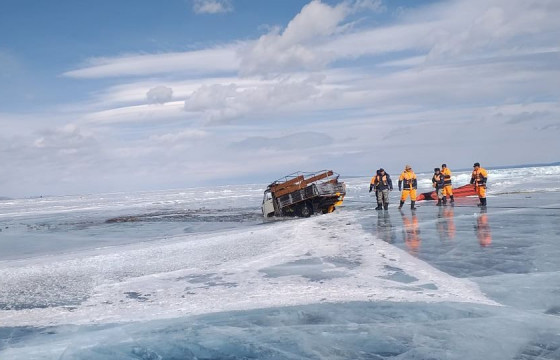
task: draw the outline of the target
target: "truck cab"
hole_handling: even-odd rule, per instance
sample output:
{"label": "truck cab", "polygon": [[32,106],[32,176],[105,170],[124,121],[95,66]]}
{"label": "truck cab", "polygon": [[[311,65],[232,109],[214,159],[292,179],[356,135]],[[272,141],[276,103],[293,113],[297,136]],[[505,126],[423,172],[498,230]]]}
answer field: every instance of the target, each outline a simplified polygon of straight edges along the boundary
{"label": "truck cab", "polygon": [[272,193],[271,193],[270,189],[266,189],[264,193],[261,209],[264,217],[271,217],[273,216],[275,211],[274,206]]}

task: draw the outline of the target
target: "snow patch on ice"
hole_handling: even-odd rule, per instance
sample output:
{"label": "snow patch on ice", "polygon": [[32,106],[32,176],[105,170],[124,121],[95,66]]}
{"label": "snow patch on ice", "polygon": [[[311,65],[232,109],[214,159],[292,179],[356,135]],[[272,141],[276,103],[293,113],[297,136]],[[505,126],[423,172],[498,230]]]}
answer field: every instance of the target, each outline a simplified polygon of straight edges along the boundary
{"label": "snow patch on ice", "polygon": [[71,254],[0,263],[0,322],[5,326],[37,326],[138,321],[217,312],[330,302],[371,301],[420,302],[466,302],[497,305],[480,291],[477,285],[469,280],[452,277],[403,251],[378,239],[362,229],[353,211],[342,211],[333,214],[273,223],[219,233],[182,236],[167,240]]}

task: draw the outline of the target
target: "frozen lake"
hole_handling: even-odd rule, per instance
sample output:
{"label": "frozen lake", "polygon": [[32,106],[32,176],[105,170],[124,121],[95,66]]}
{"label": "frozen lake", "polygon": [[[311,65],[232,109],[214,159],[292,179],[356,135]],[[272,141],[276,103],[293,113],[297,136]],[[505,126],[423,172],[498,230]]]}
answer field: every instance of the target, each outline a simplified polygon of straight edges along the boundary
{"label": "frozen lake", "polygon": [[[264,184],[138,193],[56,197],[0,201],[0,359],[446,359],[560,359],[560,166],[491,170],[487,211],[476,208],[477,198],[457,199],[455,207],[436,207],[434,202],[421,202],[413,214],[406,204],[402,212],[396,209],[398,193],[393,191],[389,212],[377,211],[369,192],[369,178],[342,178],[348,186],[344,205],[331,214],[302,219],[263,221],[259,210]],[[455,186],[469,182],[470,174],[457,172],[453,178]],[[431,174],[419,174],[421,190],[429,190]]]}

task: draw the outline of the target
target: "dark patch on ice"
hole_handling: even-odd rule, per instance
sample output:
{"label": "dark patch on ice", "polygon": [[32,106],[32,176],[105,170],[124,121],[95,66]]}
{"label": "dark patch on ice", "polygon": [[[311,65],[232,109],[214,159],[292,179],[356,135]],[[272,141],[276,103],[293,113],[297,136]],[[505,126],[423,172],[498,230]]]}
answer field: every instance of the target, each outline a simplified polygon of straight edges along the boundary
{"label": "dark patch on ice", "polygon": [[145,294],[143,295],[137,292],[127,292],[123,293],[125,294],[127,298],[136,300],[142,302],[149,301],[149,296],[150,298],[151,294]]}
{"label": "dark patch on ice", "polygon": [[381,276],[381,278],[387,279],[393,281],[403,283],[412,283],[419,280],[415,277],[407,274],[401,269],[400,268],[387,265],[383,267],[390,272],[389,274],[385,276]]}
{"label": "dark patch on ice", "polygon": [[27,326],[20,327],[0,327],[0,351],[17,344],[28,338],[34,337],[42,335],[51,335],[55,332],[50,328],[42,328]]}
{"label": "dark patch on ice", "polygon": [[358,267],[362,264],[359,260],[355,259],[350,259],[345,257],[339,256],[335,256],[331,257],[324,257],[323,260],[328,263],[335,265],[337,267],[342,267],[350,269],[353,269]]}
{"label": "dark patch on ice", "polygon": [[113,224],[111,223],[164,222],[231,222],[235,223],[258,222],[262,222],[262,214],[254,209],[241,208],[219,209],[206,209],[202,208],[193,210],[189,209],[180,211],[175,210],[171,211],[162,211],[143,214],[131,215],[123,215],[107,219],[104,223]]}
{"label": "dark patch on ice", "polygon": [[321,258],[314,257],[312,258],[298,260],[262,269],[259,271],[265,273],[267,277],[276,278],[286,276],[300,276],[311,281],[317,282],[336,278],[347,277],[348,275],[344,272],[334,270],[337,266],[331,262],[325,261]]}
{"label": "dark patch on ice", "polygon": [[162,358],[158,353],[151,350],[145,347],[138,346],[134,346],[131,352],[132,352],[133,355],[139,359],[146,360],[161,360]]}
{"label": "dark patch on ice", "polygon": [[[215,273],[209,273],[207,274],[200,274],[190,275],[178,278],[177,277],[177,281],[182,281],[186,280],[188,282],[192,284],[201,284],[204,286],[200,286],[196,288],[207,288],[219,286],[228,288],[237,287],[239,283],[224,281],[222,277]],[[186,290],[190,290],[191,288],[187,286]]]}
{"label": "dark patch on ice", "polygon": [[12,299],[8,302],[4,301],[0,301],[0,310],[14,310],[19,311],[19,310],[42,309],[56,307],[63,307],[71,311],[76,308],[75,306],[79,305],[88,298],[86,297],[78,299],[51,299],[32,298],[18,299],[16,298]]}
{"label": "dark patch on ice", "polygon": [[419,285],[418,287],[425,289],[432,290],[438,290],[438,288],[435,284],[431,283],[427,284]]}
{"label": "dark patch on ice", "polygon": [[553,306],[545,311],[545,314],[551,315],[555,315],[560,316],[560,306]]}
{"label": "dark patch on ice", "polygon": [[555,360],[560,359],[560,335],[547,333],[549,334],[540,334],[532,341],[527,344],[521,349],[519,354],[513,360]]}
{"label": "dark patch on ice", "polygon": [[301,325],[310,325],[325,324],[330,322],[330,321],[329,317],[325,316],[322,314],[318,312],[317,312],[302,311],[298,313],[298,316],[301,321]]}

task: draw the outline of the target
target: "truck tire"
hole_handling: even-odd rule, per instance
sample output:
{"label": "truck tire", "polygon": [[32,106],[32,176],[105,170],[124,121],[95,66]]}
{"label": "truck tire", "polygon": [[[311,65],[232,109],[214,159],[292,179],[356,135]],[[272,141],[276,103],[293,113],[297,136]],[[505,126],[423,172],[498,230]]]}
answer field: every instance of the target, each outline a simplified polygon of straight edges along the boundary
{"label": "truck tire", "polygon": [[308,218],[306,217],[310,217],[313,213],[313,210],[310,204],[306,203],[303,203],[299,206],[298,211],[298,216]]}

